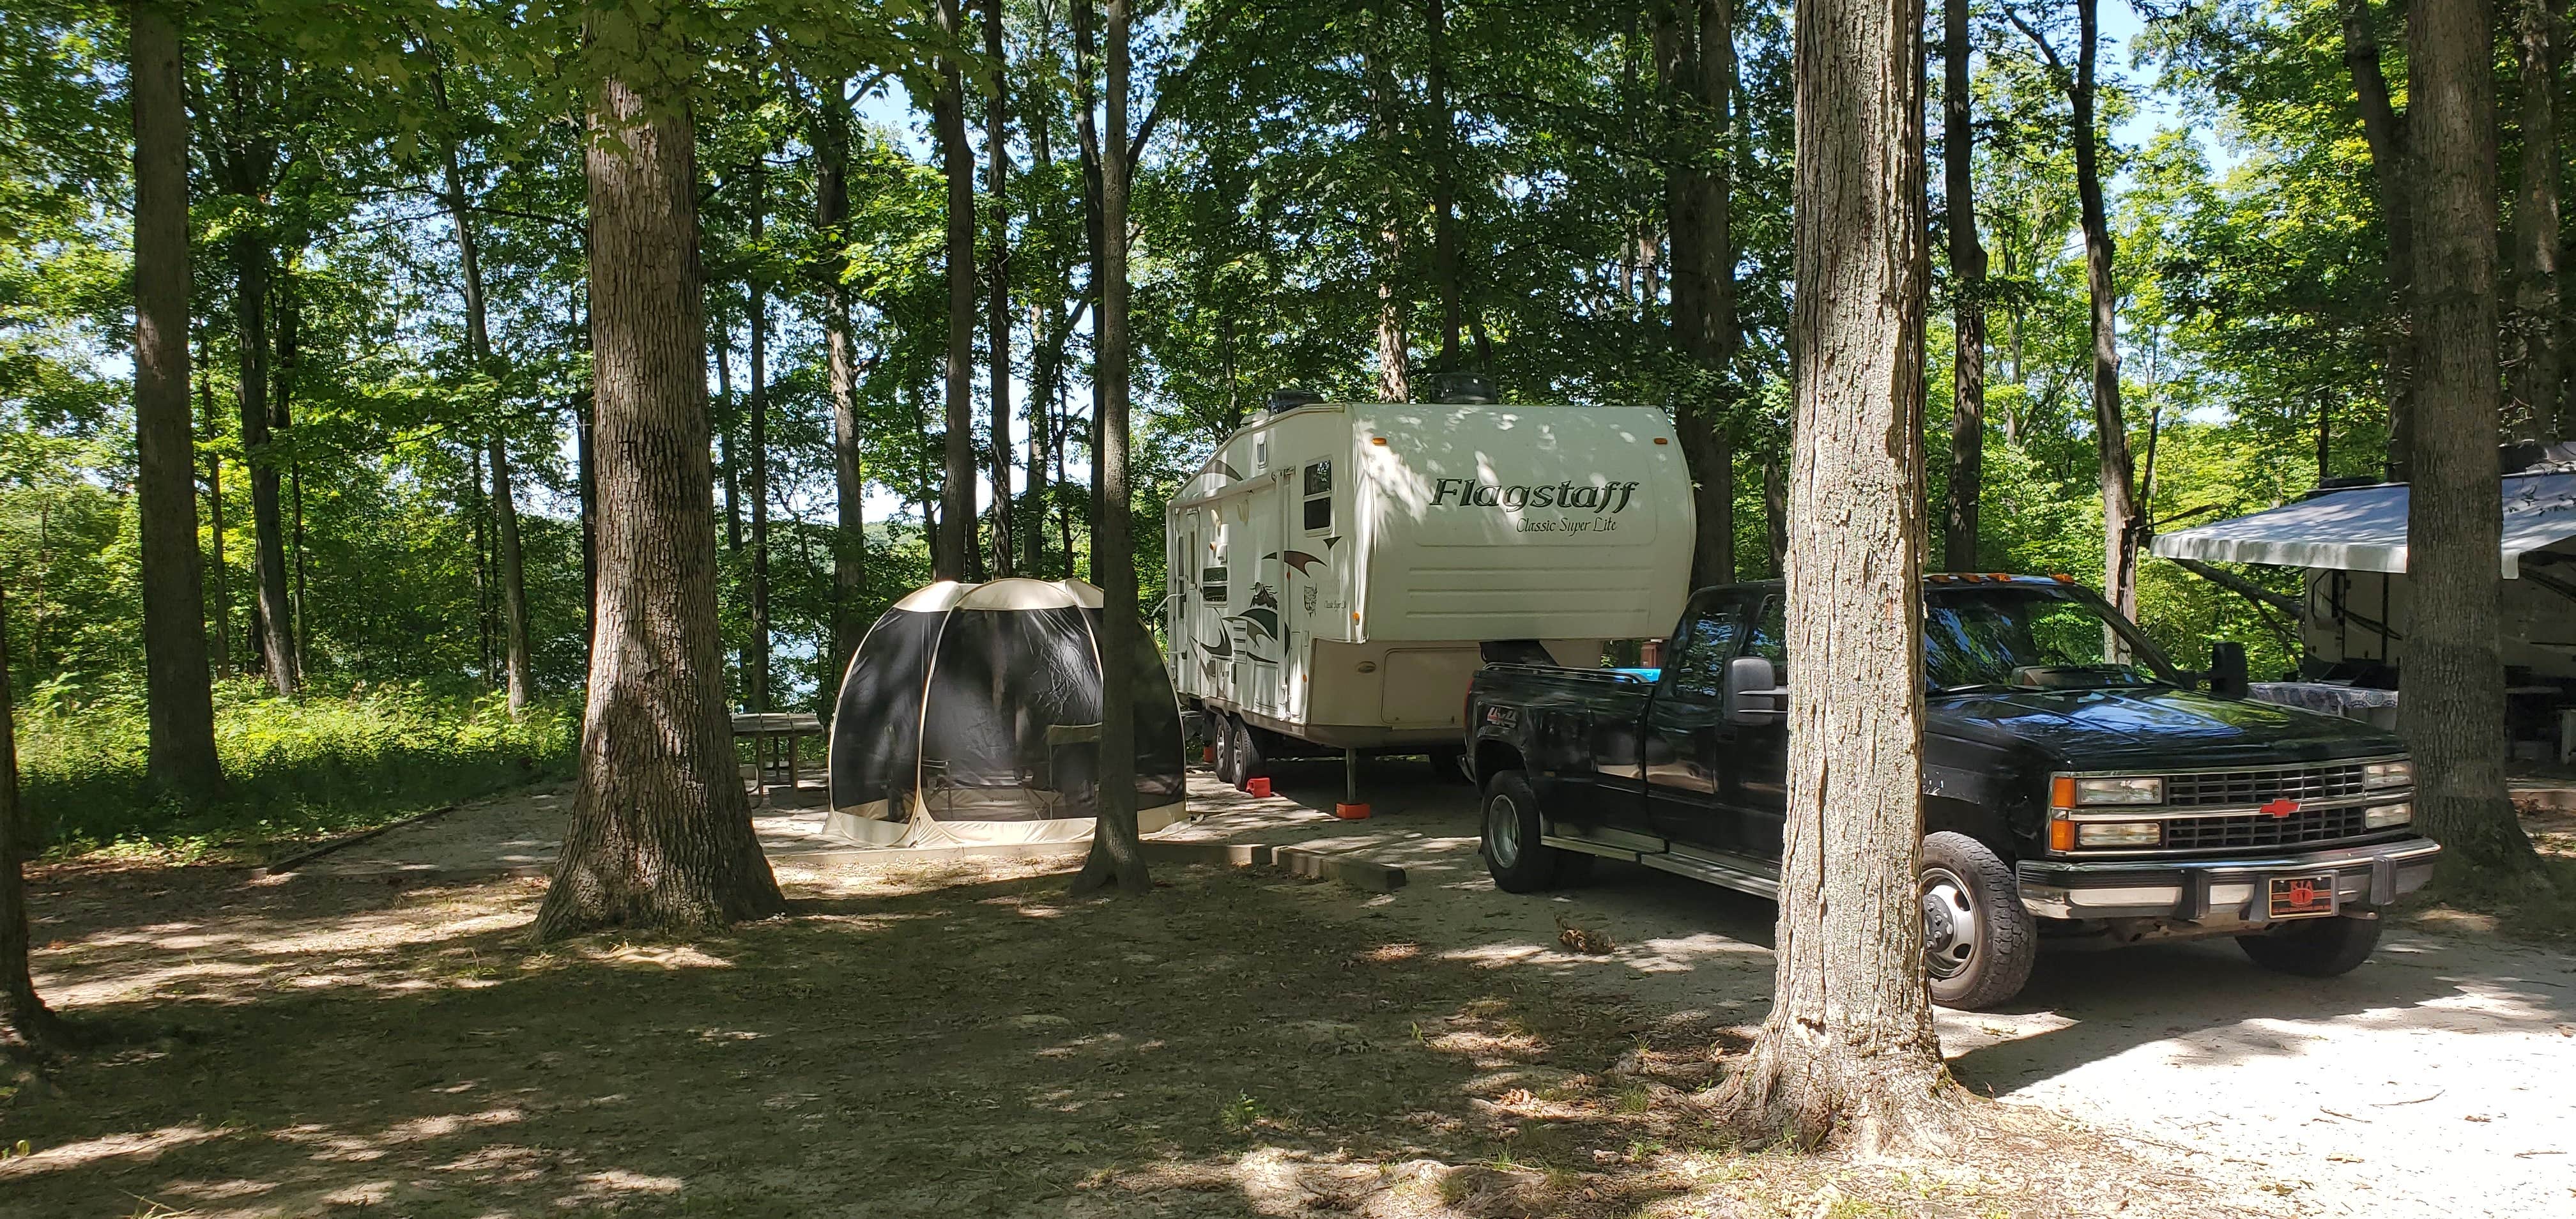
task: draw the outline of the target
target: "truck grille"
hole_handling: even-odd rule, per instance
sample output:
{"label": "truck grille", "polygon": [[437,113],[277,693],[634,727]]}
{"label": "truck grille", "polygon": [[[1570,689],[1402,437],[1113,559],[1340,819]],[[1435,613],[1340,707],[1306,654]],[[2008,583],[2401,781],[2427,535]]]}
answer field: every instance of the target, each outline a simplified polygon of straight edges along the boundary
{"label": "truck grille", "polygon": [[[2363,765],[2357,762],[2281,768],[2175,774],[2166,777],[2165,803],[2172,807],[2235,806],[2257,805],[2283,798],[2304,802],[2361,795]],[[2261,842],[2310,840],[2294,838],[2251,840]],[[2273,822],[2271,817],[2257,817],[2260,821]],[[2297,823],[2299,815],[2285,820]]]}
{"label": "truck grille", "polygon": [[2176,818],[2165,822],[2163,849],[2174,850],[2269,847],[2322,842],[2360,836],[2368,832],[2363,807],[2305,810],[2280,817],[2257,813],[2251,814]]}

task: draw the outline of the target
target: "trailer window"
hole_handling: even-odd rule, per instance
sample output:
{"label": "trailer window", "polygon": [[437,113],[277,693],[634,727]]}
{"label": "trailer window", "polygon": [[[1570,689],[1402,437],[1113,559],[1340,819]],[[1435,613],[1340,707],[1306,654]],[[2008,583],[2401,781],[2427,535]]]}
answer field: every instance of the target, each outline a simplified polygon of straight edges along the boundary
{"label": "trailer window", "polygon": [[1228,601],[1227,572],[1226,567],[1209,567],[1202,570],[1200,593],[1203,599],[1209,603],[1223,605]]}
{"label": "trailer window", "polygon": [[1332,470],[1330,461],[1318,461],[1305,465],[1302,478],[1303,506],[1303,528],[1310,533],[1328,531],[1332,526]]}

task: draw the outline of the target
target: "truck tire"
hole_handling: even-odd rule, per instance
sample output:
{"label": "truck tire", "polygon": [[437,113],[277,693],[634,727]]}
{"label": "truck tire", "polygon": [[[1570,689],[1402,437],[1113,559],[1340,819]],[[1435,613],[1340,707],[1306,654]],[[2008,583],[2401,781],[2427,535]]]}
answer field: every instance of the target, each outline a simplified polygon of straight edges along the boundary
{"label": "truck tire", "polygon": [[1234,775],[1230,781],[1238,788],[1246,787],[1252,779],[1267,776],[1268,772],[1258,730],[1238,718],[1233,725],[1233,742]]}
{"label": "truck tire", "polygon": [[2036,921],[2021,900],[2012,870],[1982,843],[1961,833],[1945,831],[1928,835],[1923,843],[1919,892],[1925,921],[1925,961],[1932,1000],[1941,1006],[1974,1010],[2005,1003],[2025,988],[2039,951]]}
{"label": "truck tire", "polygon": [[2370,957],[2380,936],[2381,920],[2341,917],[2289,922],[2268,933],[2236,937],[2241,948],[2255,963],[2270,970],[2305,977],[2333,977],[2348,973]]}
{"label": "truck tire", "polygon": [[1236,725],[1231,716],[1219,714],[1212,717],[1210,730],[1214,749],[1213,774],[1218,780],[1231,786],[1239,784],[1235,756],[1235,741]]}
{"label": "truck tire", "polygon": [[1543,845],[1539,840],[1543,829],[1535,797],[1521,771],[1503,771],[1492,776],[1485,788],[1481,809],[1480,852],[1498,889],[1514,894],[1543,891],[1579,877],[1590,857]]}
{"label": "truck tire", "polygon": [[1443,783],[1465,783],[1470,781],[1464,767],[1464,748],[1433,749],[1428,756],[1429,765],[1436,780]]}

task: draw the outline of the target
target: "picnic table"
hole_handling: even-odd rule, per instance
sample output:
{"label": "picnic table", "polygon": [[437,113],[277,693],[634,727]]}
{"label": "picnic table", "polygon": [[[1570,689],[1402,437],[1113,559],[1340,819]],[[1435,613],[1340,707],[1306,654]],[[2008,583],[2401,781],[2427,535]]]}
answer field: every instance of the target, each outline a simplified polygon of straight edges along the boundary
{"label": "picnic table", "polygon": [[759,792],[764,802],[768,796],[767,774],[777,761],[782,742],[790,792],[796,791],[800,780],[800,741],[807,736],[822,736],[824,729],[819,717],[809,713],[738,713],[731,716],[731,732],[736,739],[750,738]]}

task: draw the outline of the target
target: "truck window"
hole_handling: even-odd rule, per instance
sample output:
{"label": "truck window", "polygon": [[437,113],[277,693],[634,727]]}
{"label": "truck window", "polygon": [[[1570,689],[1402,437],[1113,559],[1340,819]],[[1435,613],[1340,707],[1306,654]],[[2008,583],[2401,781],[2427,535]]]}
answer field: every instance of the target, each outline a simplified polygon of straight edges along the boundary
{"label": "truck window", "polygon": [[1330,461],[1318,461],[1305,465],[1302,476],[1303,514],[1303,528],[1310,533],[1328,531],[1332,526],[1332,466]]}
{"label": "truck window", "polygon": [[1776,594],[1766,598],[1759,621],[1746,648],[1745,655],[1764,657],[1773,663],[1782,686],[1787,686],[1789,670],[1786,652],[1785,613],[1785,597]]}
{"label": "truck window", "polygon": [[1722,698],[1726,668],[1735,654],[1745,614],[1742,602],[1713,602],[1687,620],[1676,639],[1676,654],[1665,659],[1672,693],[1689,697]]}

